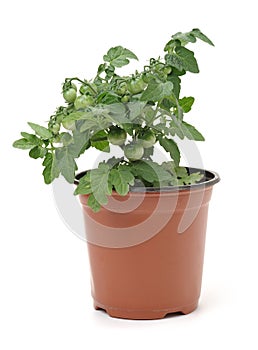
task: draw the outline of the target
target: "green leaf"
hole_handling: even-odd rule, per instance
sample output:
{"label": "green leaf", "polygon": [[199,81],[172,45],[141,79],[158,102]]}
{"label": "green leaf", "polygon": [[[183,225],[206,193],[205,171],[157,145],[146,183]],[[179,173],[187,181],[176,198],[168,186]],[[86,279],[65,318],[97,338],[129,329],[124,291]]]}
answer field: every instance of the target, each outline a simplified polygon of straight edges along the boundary
{"label": "green leaf", "polygon": [[199,181],[203,178],[203,174],[202,174],[199,172],[188,174],[187,169],[183,167],[178,167],[177,169],[176,167],[176,172],[177,178],[175,178],[174,185],[180,186],[185,185],[189,185],[194,184]]}
{"label": "green leaf", "polygon": [[32,148],[29,153],[29,155],[30,157],[35,159],[39,158],[43,158],[46,154],[47,152],[46,148],[40,147],[41,146],[37,146],[33,148]]}
{"label": "green leaf", "polygon": [[149,83],[146,89],[142,94],[141,99],[141,101],[151,101],[155,102],[160,101],[164,98],[170,96],[173,92],[173,83],[170,81],[168,81],[164,83],[160,83],[154,82],[153,81]]}
{"label": "green leaf", "polygon": [[136,102],[128,102],[126,105],[129,111],[129,118],[132,122],[134,120],[141,115],[143,111],[145,106],[146,106],[146,102],[134,101]]}
{"label": "green leaf", "polygon": [[119,195],[124,196],[129,192],[129,185],[133,185],[134,183],[134,176],[128,169],[128,167],[124,166],[119,166],[118,169],[112,169],[110,172],[110,180],[116,191]]}
{"label": "green leaf", "polygon": [[31,143],[35,145],[35,146],[38,145],[42,144],[42,142],[36,135],[30,134],[26,132],[21,132],[21,136],[22,136]]}
{"label": "green leaf", "polygon": [[196,41],[196,39],[194,35],[190,32],[185,33],[179,32],[174,35],[171,37],[175,40],[180,40],[181,44],[184,45],[190,42],[193,43],[197,42]]}
{"label": "green leaf", "polygon": [[99,203],[99,204],[104,205],[108,203],[108,200],[107,195],[110,195],[112,191],[112,188],[110,188],[109,179],[109,175],[110,169],[108,165],[103,163],[101,163],[97,169],[94,169],[90,171],[90,179],[92,192],[95,198]]}
{"label": "green leaf", "polygon": [[81,111],[76,111],[71,113],[66,116],[65,117],[62,121],[65,122],[79,120],[83,119],[83,117],[87,112],[86,113]]}
{"label": "green leaf", "polygon": [[144,148],[144,153],[143,158],[149,158],[153,155],[154,151],[154,146],[146,148]]}
{"label": "green leaf", "polygon": [[183,121],[182,122],[181,129],[184,134],[188,139],[198,141],[204,141],[205,139],[201,133],[193,126],[192,125],[187,123]]}
{"label": "green leaf", "polygon": [[197,173],[193,173],[189,175],[185,178],[181,179],[183,180],[185,184],[193,184],[199,181],[203,178],[204,175],[199,172],[195,172]]}
{"label": "green leaf", "polygon": [[104,63],[105,64],[100,64],[98,68],[98,72],[97,70],[98,75],[99,75],[104,72],[106,68],[106,64]]}
{"label": "green leaf", "polygon": [[108,105],[121,102],[120,101],[120,96],[115,93],[111,91],[105,91],[99,95],[97,99],[97,103],[100,103]]}
{"label": "green leaf", "polygon": [[72,143],[73,140],[71,134],[68,132],[64,132],[60,134],[60,142],[65,146],[67,146]]}
{"label": "green leaf", "polygon": [[116,124],[121,127],[124,123],[128,123],[127,113],[128,113],[124,104],[122,103],[115,103],[107,106],[105,106],[108,114],[105,115],[106,120]]}
{"label": "green leaf", "polygon": [[59,176],[60,172],[55,163],[54,160],[52,153],[47,153],[43,162],[42,165],[45,167],[43,171],[44,180],[46,184],[50,184],[53,180]]}
{"label": "green leaf", "polygon": [[35,147],[35,143],[27,140],[28,139],[23,138],[18,140],[17,140],[13,143],[13,147],[20,149],[27,150],[25,149],[30,149]]}
{"label": "green leaf", "polygon": [[89,170],[79,181],[79,183],[76,188],[74,192],[75,195],[80,194],[88,194],[92,193],[91,185],[90,180],[90,172]]}
{"label": "green leaf", "polygon": [[89,114],[87,117],[85,117],[83,122],[80,127],[80,132],[83,132],[88,130],[95,129],[99,127],[99,124],[97,118],[92,115]]}
{"label": "green leaf", "polygon": [[197,28],[196,28],[192,30],[191,34],[203,41],[213,46],[214,46],[213,42],[204,34]]}
{"label": "green leaf", "polygon": [[110,152],[109,141],[107,141],[107,135],[105,131],[104,130],[100,130],[92,136],[90,140],[91,146],[95,147],[95,148],[104,152]]}
{"label": "green leaf", "polygon": [[182,108],[184,113],[185,112],[186,113],[190,111],[195,99],[193,98],[195,97],[185,97],[181,99],[179,99],[179,104]]}
{"label": "green leaf", "polygon": [[94,211],[92,212],[97,212],[101,209],[101,205],[100,204],[94,196],[95,195],[91,194],[88,199],[87,203],[89,207]]}
{"label": "green leaf", "polygon": [[171,157],[174,161],[176,165],[179,165],[180,159],[180,152],[176,143],[174,140],[166,138],[167,137],[159,137],[159,141],[160,145],[164,148],[165,151],[169,152]]}
{"label": "green leaf", "polygon": [[52,137],[52,133],[46,128],[37,124],[36,124],[29,122],[28,121],[28,125],[35,131],[35,133],[44,139],[48,139]]}
{"label": "green leaf", "polygon": [[127,49],[122,47],[123,46],[117,46],[109,49],[106,55],[103,56],[104,61],[108,62],[113,66],[117,67],[121,67],[128,64],[129,63],[129,59],[134,59],[138,60],[137,56],[134,53]]}
{"label": "green leaf", "polygon": [[72,183],[74,182],[75,172],[77,168],[76,164],[73,157],[69,152],[69,148],[67,147],[62,147],[64,148],[56,149],[54,159],[56,163],[55,163],[57,167],[60,171],[61,173],[67,181],[67,182]]}
{"label": "green leaf", "polygon": [[145,160],[141,160],[141,161],[134,162],[131,166],[132,171],[135,176],[135,177],[140,178],[148,182],[149,183],[161,183],[165,181],[169,181],[171,179],[171,175],[165,170],[157,163],[152,161]]}
{"label": "green leaf", "polygon": [[172,75],[174,74],[167,76],[167,79],[173,83],[173,91],[177,99],[178,98],[179,98],[181,87],[181,79],[176,75]]}
{"label": "green leaf", "polygon": [[109,153],[110,152],[110,148],[109,143],[108,141],[91,141],[91,146],[94,147],[99,150],[105,152]]}
{"label": "green leaf", "polygon": [[176,68],[180,71],[184,70],[189,71],[193,73],[198,73],[199,71],[198,65],[196,60],[192,51],[182,46],[178,46],[175,48],[175,52],[166,55],[165,57],[167,64],[168,64]]}
{"label": "green leaf", "polygon": [[76,129],[76,130],[73,131],[73,140],[71,144],[69,146],[69,152],[74,158],[78,158],[79,156],[85,152],[85,150],[89,148],[90,146],[90,140],[89,142],[90,135],[89,131],[81,132]]}

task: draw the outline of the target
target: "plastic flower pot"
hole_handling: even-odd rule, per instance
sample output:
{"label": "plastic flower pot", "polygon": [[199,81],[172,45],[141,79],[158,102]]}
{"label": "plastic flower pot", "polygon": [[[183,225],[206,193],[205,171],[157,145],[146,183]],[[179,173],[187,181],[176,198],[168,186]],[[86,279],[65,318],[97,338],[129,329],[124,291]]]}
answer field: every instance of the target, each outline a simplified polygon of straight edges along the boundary
{"label": "plastic flower pot", "polygon": [[92,294],[95,309],[104,309],[110,316],[129,319],[160,319],[171,313],[179,312],[186,314],[196,310],[200,296],[203,266],[208,207],[212,192],[213,185],[219,181],[219,177],[215,172],[203,171],[205,175],[204,180],[200,183],[189,186],[164,188],[160,191],[152,188],[134,188],[127,196],[122,197],[113,192],[108,204],[95,214],[87,205],[88,195],[80,195],[84,216],[88,249],[91,270]]}

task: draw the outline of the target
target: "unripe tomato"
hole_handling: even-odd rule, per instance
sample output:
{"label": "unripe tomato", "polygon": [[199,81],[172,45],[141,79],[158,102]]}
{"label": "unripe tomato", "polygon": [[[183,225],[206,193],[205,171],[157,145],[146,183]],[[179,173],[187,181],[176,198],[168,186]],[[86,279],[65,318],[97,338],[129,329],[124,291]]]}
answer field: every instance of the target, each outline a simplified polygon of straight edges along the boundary
{"label": "unripe tomato", "polygon": [[[94,93],[92,89],[90,88],[91,87],[85,84],[83,84],[82,86],[81,84],[80,90],[79,90],[82,95],[87,94],[92,95]],[[96,88],[95,84],[91,84],[92,88],[96,90]]]}
{"label": "unripe tomato", "polygon": [[124,153],[127,159],[131,161],[135,161],[141,159],[144,153],[144,149],[142,145],[138,143],[130,143],[132,144],[127,144],[124,149]]}
{"label": "unripe tomato", "polygon": [[156,141],[156,137],[153,131],[151,130],[147,130],[138,135],[138,139],[140,140],[143,147],[146,148],[152,147],[155,143]]}
{"label": "unripe tomato", "polygon": [[61,122],[63,123],[62,124],[65,129],[73,131],[73,129],[74,131],[76,127],[75,125],[75,121],[72,120],[68,121],[70,120],[65,120]]}
{"label": "unripe tomato", "polygon": [[121,97],[121,102],[125,103],[129,101],[129,99],[130,99],[128,95],[123,95],[125,96]]}
{"label": "unripe tomato", "polygon": [[53,125],[52,124],[51,131],[54,132],[52,133],[56,135],[56,133],[57,135],[60,129],[60,124],[56,123]]}
{"label": "unripe tomato", "polygon": [[73,103],[75,100],[77,95],[76,90],[72,87],[68,89],[63,92],[63,96],[66,101],[66,102],[70,103]]}
{"label": "unripe tomato", "polygon": [[134,95],[142,92],[146,86],[146,83],[140,78],[135,78],[137,79],[133,79],[129,82],[128,87],[129,92]]}
{"label": "unripe tomato", "polygon": [[118,145],[120,146],[124,144],[126,140],[127,136],[127,133],[122,129],[116,126],[112,126],[114,127],[111,127],[109,132],[108,135],[108,139],[110,143],[114,145]]}
{"label": "unripe tomato", "polygon": [[121,96],[126,94],[127,90],[127,84],[124,82],[122,82],[115,90],[116,94],[121,95]]}
{"label": "unripe tomato", "polygon": [[168,75],[172,72],[172,68],[168,66],[165,66],[163,70],[163,72],[167,75]]}
{"label": "unripe tomato", "polygon": [[93,105],[94,101],[93,97],[86,95],[80,95],[82,96],[78,96],[74,102],[74,105],[77,110],[79,109],[83,109],[91,105]]}

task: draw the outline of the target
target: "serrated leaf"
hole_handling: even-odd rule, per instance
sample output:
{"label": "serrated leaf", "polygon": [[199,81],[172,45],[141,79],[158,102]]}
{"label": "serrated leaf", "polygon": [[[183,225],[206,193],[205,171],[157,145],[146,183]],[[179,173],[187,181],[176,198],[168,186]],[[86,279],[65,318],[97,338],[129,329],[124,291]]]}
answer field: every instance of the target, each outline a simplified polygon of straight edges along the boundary
{"label": "serrated leaf", "polygon": [[144,147],[144,151],[143,158],[151,158],[149,157],[153,156],[154,150],[154,146],[151,147],[145,148]]}
{"label": "serrated leaf", "polygon": [[109,153],[110,151],[110,149],[109,142],[105,140],[101,141],[91,141],[91,146],[101,151]]}
{"label": "serrated leaf", "polygon": [[72,183],[74,182],[75,171],[77,168],[77,166],[72,155],[69,153],[69,149],[68,147],[64,147],[60,149],[56,149],[55,154],[54,160],[56,161],[56,166],[67,181],[67,182]]}
{"label": "serrated leaf", "polygon": [[180,139],[184,139],[184,135],[185,136],[182,130],[181,125],[182,121],[180,121],[176,119],[175,119],[171,121],[170,124],[169,132],[171,136],[173,136],[177,135]]}
{"label": "serrated leaf", "polygon": [[155,102],[160,101],[164,98],[170,96],[173,92],[173,83],[170,81],[168,81],[164,83],[150,82],[147,87],[146,90],[144,90],[141,97],[141,101],[151,101]]}
{"label": "serrated leaf", "polygon": [[165,151],[169,152],[171,157],[174,161],[176,165],[179,165],[180,159],[180,152],[178,147],[175,141],[171,139],[169,139],[165,137],[160,137],[159,140],[160,145],[164,148]]}
{"label": "serrated leaf", "polygon": [[92,136],[91,137],[90,142],[91,146],[92,146],[101,151],[105,152],[109,152],[110,150],[109,143],[107,140],[107,135],[105,131],[104,130],[100,130]]}
{"label": "serrated leaf", "polygon": [[116,93],[109,91],[105,91],[99,95],[97,99],[97,103],[100,103],[108,105],[118,103],[120,102],[120,98]]}
{"label": "serrated leaf", "polygon": [[43,162],[42,165],[45,167],[43,171],[44,180],[46,184],[50,184],[53,180],[59,176],[60,172],[60,171],[57,167],[53,157],[52,153],[47,153]]}
{"label": "serrated leaf", "polygon": [[171,37],[175,40],[180,40],[181,44],[184,45],[185,45],[190,42],[193,43],[197,42],[196,41],[196,39],[194,35],[190,32],[185,33],[179,32],[174,35]]}
{"label": "serrated leaf", "polygon": [[73,112],[69,114],[62,120],[63,122],[74,121],[83,119],[83,116],[88,112],[77,111],[75,112]]}
{"label": "serrated leaf", "polygon": [[178,57],[182,60],[183,64],[183,69],[184,69],[193,73],[198,73],[199,71],[198,65],[193,52],[185,47],[179,46],[180,47],[176,47],[175,51]]}
{"label": "serrated leaf", "polygon": [[92,212],[97,212],[101,209],[101,205],[100,204],[94,196],[95,195],[91,194],[88,199],[87,203],[89,207],[94,211]]}
{"label": "serrated leaf", "polygon": [[176,176],[180,178],[183,178],[188,176],[188,173],[186,168],[185,167],[181,167],[177,166],[179,167],[175,167]]}
{"label": "serrated leaf", "polygon": [[203,178],[203,174],[202,174],[199,172],[188,174],[185,168],[185,171],[183,175],[178,175],[177,181],[176,185],[189,185],[194,184],[199,181]]}
{"label": "serrated leaf", "polygon": [[140,160],[142,161],[134,162],[131,166],[132,171],[136,178],[141,178],[149,183],[161,183],[165,181],[169,181],[171,177],[171,175],[161,167],[162,166],[157,163],[152,161],[144,160]]}
{"label": "serrated leaf", "polygon": [[29,155],[30,157],[35,159],[39,158],[43,158],[46,154],[47,152],[46,148],[40,147],[41,146],[36,146],[30,150]]}
{"label": "serrated leaf", "polygon": [[189,112],[190,111],[195,99],[193,98],[195,97],[185,97],[181,99],[179,99],[179,104],[182,108],[185,113]]}
{"label": "serrated leaf", "polygon": [[108,204],[108,200],[107,195],[111,195],[111,191],[109,183],[109,175],[110,169],[108,165],[103,163],[102,164],[101,163],[97,169],[95,169],[91,170],[90,175],[90,179],[92,192],[96,200],[102,205]]}
{"label": "serrated leaf", "polygon": [[46,128],[37,124],[29,122],[28,121],[28,125],[35,131],[35,133],[44,139],[48,139],[52,137],[52,133]]}
{"label": "serrated leaf", "polygon": [[128,64],[129,63],[129,59],[134,59],[138,60],[137,56],[131,51],[121,46],[117,46],[109,49],[106,55],[103,56],[104,61],[108,62],[113,66],[117,67],[121,67]]}
{"label": "serrated leaf", "polygon": [[191,33],[193,35],[197,38],[198,38],[203,41],[213,46],[214,46],[213,42],[204,34],[197,28],[196,28],[192,30]]}
{"label": "serrated leaf", "polygon": [[176,75],[172,75],[174,74],[167,76],[167,79],[173,83],[173,91],[177,99],[178,98],[179,98],[181,87],[181,79]]}
{"label": "serrated leaf", "polygon": [[198,73],[199,71],[198,65],[196,60],[192,51],[182,46],[178,46],[174,49],[176,51],[166,55],[165,57],[167,64],[168,64],[174,67],[180,71],[184,70],[189,71],[193,73]]}
{"label": "serrated leaf", "polygon": [[183,121],[182,122],[181,129],[185,136],[186,137],[191,140],[200,141],[204,141],[205,139],[201,133],[193,126],[192,125],[187,123]]}
{"label": "serrated leaf", "polygon": [[129,111],[129,118],[132,122],[134,120],[141,115],[143,111],[145,106],[146,106],[146,102],[134,101],[136,102],[128,102],[126,105]]}
{"label": "serrated leaf", "polygon": [[42,144],[42,142],[36,135],[30,134],[26,132],[21,132],[21,136],[27,140],[31,143],[35,145],[36,146]]}
{"label": "serrated leaf", "polygon": [[13,143],[13,147],[20,149],[26,150],[27,149],[31,149],[35,147],[35,143],[33,143],[24,138],[17,140]]}
{"label": "serrated leaf", "polygon": [[90,172],[87,172],[81,179],[80,177],[79,183],[76,188],[74,192],[75,195],[82,194],[88,194],[92,193],[91,185],[90,180]]}
{"label": "serrated leaf", "polygon": [[69,152],[74,158],[78,158],[79,156],[85,152],[85,150],[89,148],[90,147],[90,143],[89,138],[90,138],[90,134],[88,130],[84,132],[79,132],[77,129],[73,131],[73,140],[71,144],[69,146]]}
{"label": "serrated leaf", "polygon": [[119,195],[124,196],[129,192],[129,184],[132,185],[134,184],[134,177],[132,173],[126,167],[121,166],[117,168],[119,169],[112,169],[110,172],[110,180],[116,191]]}

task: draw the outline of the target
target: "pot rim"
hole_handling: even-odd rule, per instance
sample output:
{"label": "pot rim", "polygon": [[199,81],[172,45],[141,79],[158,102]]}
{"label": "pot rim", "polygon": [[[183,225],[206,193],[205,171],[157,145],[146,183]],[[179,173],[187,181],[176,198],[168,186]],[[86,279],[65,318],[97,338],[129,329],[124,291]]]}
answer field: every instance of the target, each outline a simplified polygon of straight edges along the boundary
{"label": "pot rim", "polygon": [[[220,176],[214,171],[197,168],[191,167],[185,167],[190,175],[191,173],[195,172],[199,172],[204,175],[204,178],[198,182],[194,184],[188,185],[172,186],[168,186],[160,188],[156,187],[134,187],[130,186],[130,190],[129,192],[139,193],[146,192],[169,192],[182,191],[192,189],[190,190],[198,189],[206,187],[209,187],[214,185],[220,181]],[[79,184],[79,179],[85,175],[88,170],[76,174],[74,182],[75,186]]]}

